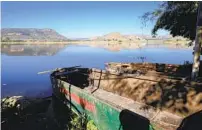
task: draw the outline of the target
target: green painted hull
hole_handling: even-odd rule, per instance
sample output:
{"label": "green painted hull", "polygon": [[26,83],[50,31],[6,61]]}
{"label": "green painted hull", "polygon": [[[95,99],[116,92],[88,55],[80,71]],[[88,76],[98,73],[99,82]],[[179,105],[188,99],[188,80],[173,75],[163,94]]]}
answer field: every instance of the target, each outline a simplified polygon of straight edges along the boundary
{"label": "green painted hull", "polygon": [[108,103],[94,96],[85,90],[56,78],[55,78],[52,73],[51,78],[51,79],[53,90],[53,94],[70,108],[79,114],[81,114],[85,113],[88,117],[90,119],[94,120],[95,123],[99,130],[147,130],[151,130],[153,129],[150,124],[148,119],[145,118],[128,110],[121,108],[119,108],[114,105],[110,103]]}

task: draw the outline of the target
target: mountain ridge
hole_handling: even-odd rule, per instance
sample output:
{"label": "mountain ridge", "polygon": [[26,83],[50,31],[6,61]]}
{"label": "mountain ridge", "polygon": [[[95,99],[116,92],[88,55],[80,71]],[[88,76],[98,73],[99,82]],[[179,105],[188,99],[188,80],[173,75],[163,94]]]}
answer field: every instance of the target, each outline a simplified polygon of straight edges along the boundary
{"label": "mountain ridge", "polygon": [[54,30],[49,28],[2,28],[1,31],[1,40],[4,41],[51,41],[67,41],[68,39],[64,36],[60,34]]}
{"label": "mountain ridge", "polygon": [[95,40],[98,41],[96,40],[100,41],[98,40],[111,41],[134,41],[141,40],[145,40],[145,39],[135,35],[124,35],[118,32],[112,32],[107,34],[106,34],[102,36],[94,37],[90,38],[91,40]]}

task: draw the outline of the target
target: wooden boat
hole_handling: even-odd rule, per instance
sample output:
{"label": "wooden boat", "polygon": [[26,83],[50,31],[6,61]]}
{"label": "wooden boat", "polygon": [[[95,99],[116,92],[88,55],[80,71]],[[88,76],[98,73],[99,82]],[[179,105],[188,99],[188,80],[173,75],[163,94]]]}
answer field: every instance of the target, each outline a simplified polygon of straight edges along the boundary
{"label": "wooden boat", "polygon": [[[202,110],[202,87],[201,83],[187,81],[185,73],[179,75],[175,75],[181,66],[174,65],[140,64],[130,64],[108,63],[106,66],[106,70],[84,68],[76,67],[59,69],[53,72],[50,77],[51,79],[53,90],[53,94],[60,100],[70,108],[78,113],[86,113],[89,119],[93,119],[99,130],[117,130],[121,129],[126,130],[134,129],[143,130],[175,130],[181,128],[180,126],[183,122],[183,119],[201,110]],[[172,72],[167,70],[172,69]]]}

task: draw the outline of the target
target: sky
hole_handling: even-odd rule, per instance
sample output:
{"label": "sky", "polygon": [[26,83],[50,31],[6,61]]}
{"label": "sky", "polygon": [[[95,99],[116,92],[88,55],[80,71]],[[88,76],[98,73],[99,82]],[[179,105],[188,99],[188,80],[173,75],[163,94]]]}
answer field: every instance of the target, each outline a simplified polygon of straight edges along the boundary
{"label": "sky", "polygon": [[[1,2],[1,12],[2,22],[1,27],[4,28],[50,28],[55,30],[61,34],[69,38],[87,38],[96,36],[100,36],[112,32],[119,32],[126,35],[129,34],[140,34],[151,35],[151,30],[155,23],[148,24],[147,27],[142,28],[142,25],[140,17],[146,12],[151,11],[158,8],[159,2],[157,1],[148,1],[150,2],[143,1],[137,2],[139,1],[120,2],[112,1],[114,2],[104,1],[100,2],[96,1],[92,2],[82,2],[77,1],[73,2],[69,1],[53,2],[43,2],[39,1],[33,2]],[[165,31],[159,31],[158,34],[161,35],[166,35],[169,33]]]}

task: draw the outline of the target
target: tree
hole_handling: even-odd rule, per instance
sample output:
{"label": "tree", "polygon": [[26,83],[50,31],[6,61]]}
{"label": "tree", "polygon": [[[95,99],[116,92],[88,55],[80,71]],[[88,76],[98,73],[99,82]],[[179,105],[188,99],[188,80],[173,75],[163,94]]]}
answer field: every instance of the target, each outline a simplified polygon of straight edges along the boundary
{"label": "tree", "polygon": [[201,45],[202,39],[202,2],[199,2],[198,12],[197,19],[196,30],[197,28],[196,33],[195,43],[194,58],[192,70],[192,80],[194,80],[199,76],[200,60]]}
{"label": "tree", "polygon": [[194,40],[195,38],[196,32],[196,28],[197,12],[198,2],[196,1],[165,1],[167,2],[162,2],[159,6],[159,8],[151,12],[147,12],[141,17],[142,19],[143,24],[146,25],[148,21],[155,21],[155,24],[152,30],[152,34],[156,36],[156,32],[160,29],[164,29],[169,31],[172,36],[181,36],[191,39],[189,40]]}
{"label": "tree", "polygon": [[[144,24],[146,25],[146,22],[150,21],[154,21],[156,22],[152,30],[152,34],[156,36],[156,32],[160,29],[164,29],[169,31],[172,36],[182,36],[188,38],[193,41],[195,40],[195,45],[194,56],[192,72],[192,79],[194,79],[199,75],[200,57],[201,45],[202,39],[201,41],[202,35],[202,4],[201,2],[193,1],[168,1],[166,2],[162,2],[159,7],[159,8],[151,12],[148,12],[144,14],[141,18],[142,18]],[[198,21],[197,18],[197,13],[198,15]]]}
{"label": "tree", "polygon": [[4,42],[10,42],[11,41],[9,37],[2,38],[1,36],[1,41]]}

